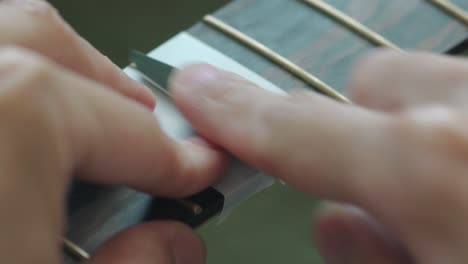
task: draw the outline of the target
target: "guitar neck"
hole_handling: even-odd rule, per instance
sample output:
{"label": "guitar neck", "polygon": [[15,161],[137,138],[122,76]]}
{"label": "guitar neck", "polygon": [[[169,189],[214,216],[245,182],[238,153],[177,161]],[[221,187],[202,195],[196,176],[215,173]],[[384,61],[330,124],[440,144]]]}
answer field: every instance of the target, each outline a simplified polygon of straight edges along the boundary
{"label": "guitar neck", "polygon": [[[236,0],[213,14],[216,17],[264,44],[297,64],[341,92],[345,92],[347,78],[353,63],[361,56],[377,46],[347,28],[329,16],[311,7],[301,0],[288,1],[280,0]],[[418,50],[445,53],[461,43],[468,38],[468,26],[428,1],[416,0],[328,0],[327,3],[383,36],[404,50]],[[280,68],[274,63],[210,26],[201,22],[189,29],[190,33],[286,90],[292,88],[302,88],[308,86]],[[453,0],[461,9],[468,10],[468,0]],[[458,52],[463,45],[454,50]]]}

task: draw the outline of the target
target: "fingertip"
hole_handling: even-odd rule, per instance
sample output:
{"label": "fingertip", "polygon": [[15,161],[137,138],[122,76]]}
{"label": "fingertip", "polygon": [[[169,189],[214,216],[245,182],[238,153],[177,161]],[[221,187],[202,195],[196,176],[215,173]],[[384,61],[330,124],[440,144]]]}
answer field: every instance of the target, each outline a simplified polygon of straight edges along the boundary
{"label": "fingertip", "polygon": [[227,155],[212,144],[200,138],[193,138],[180,142],[179,157],[181,165],[179,173],[179,177],[185,179],[186,184],[182,186],[184,188],[177,194],[184,196],[189,195],[201,191],[217,180],[227,163]]}
{"label": "fingertip", "polygon": [[313,236],[317,244],[321,254],[328,263],[413,263],[411,259],[407,253],[395,239],[378,223],[363,210],[354,206],[326,202],[318,211],[314,220],[314,231]]}
{"label": "fingertip", "polygon": [[391,87],[399,81],[395,79],[395,72],[401,71],[402,68],[405,68],[405,63],[407,55],[394,50],[382,48],[377,48],[358,59],[352,68],[348,88],[350,92],[351,98],[355,103],[370,109],[388,112],[396,111],[401,108],[400,102],[394,99],[394,95],[391,91],[395,88]]}
{"label": "fingertip", "polygon": [[194,144],[199,146],[202,147],[208,148],[215,151],[222,152],[222,151],[221,147],[218,146],[213,143],[207,139],[199,136],[193,136],[185,140],[187,141]]}
{"label": "fingertip", "polygon": [[347,250],[349,245],[353,244],[355,238],[353,236],[350,220],[354,220],[354,213],[350,212],[354,209],[350,207],[329,202],[324,202],[315,214],[313,224],[313,238],[317,243],[320,251],[325,257],[334,256]]}
{"label": "fingertip", "polygon": [[169,80],[169,83],[171,87],[171,91],[176,95],[178,94],[183,95],[191,94],[198,89],[203,89],[203,87],[212,82],[217,80],[222,71],[208,64],[192,64],[194,65],[189,65],[178,70],[173,72]]}
{"label": "fingertip", "polygon": [[122,91],[124,95],[128,96],[133,99],[140,103],[146,107],[150,110],[154,110],[156,106],[156,98],[154,94],[151,89],[128,76],[125,72],[119,70],[119,73],[121,76],[117,82],[118,89]]}
{"label": "fingertip", "polygon": [[171,157],[161,162],[157,173],[161,176],[156,180],[150,180],[151,184],[147,184],[147,181],[133,186],[142,191],[168,198],[184,198],[204,190],[216,181],[221,174],[227,163],[227,155],[215,146],[199,138],[190,138],[190,139],[175,141],[171,143],[171,147],[164,154]]}
{"label": "fingertip", "polygon": [[201,264],[205,262],[206,256],[206,249],[201,238],[188,227],[180,223],[169,221],[161,221],[142,224],[123,231],[104,244],[93,256],[88,264],[103,264],[107,263],[122,264],[126,263],[145,264],[153,263],[164,264]]}
{"label": "fingertip", "polygon": [[205,245],[201,238],[192,231],[189,227],[182,224],[174,223],[177,228],[173,237],[173,247],[172,251],[176,264],[199,264],[205,263],[207,250]]}
{"label": "fingertip", "polygon": [[133,79],[124,71],[116,65],[107,57],[101,54],[86,43],[84,45],[90,49],[91,54],[97,54],[94,64],[94,69],[95,79],[106,85],[122,95],[130,98],[141,104],[150,110],[154,110],[156,103],[155,95],[153,93],[147,86]]}
{"label": "fingertip", "polygon": [[194,64],[173,72],[169,80],[169,85],[172,97],[175,103],[182,111],[186,115],[190,118],[200,116],[196,113],[204,113],[207,95],[208,95],[212,92],[213,88],[222,88],[221,85],[215,85],[219,79],[222,73],[222,71],[208,64]]}
{"label": "fingertip", "polygon": [[147,87],[141,84],[137,83],[134,85],[136,86],[135,90],[137,91],[134,97],[135,101],[136,100],[152,111],[155,109],[156,105],[156,98],[152,91]]}

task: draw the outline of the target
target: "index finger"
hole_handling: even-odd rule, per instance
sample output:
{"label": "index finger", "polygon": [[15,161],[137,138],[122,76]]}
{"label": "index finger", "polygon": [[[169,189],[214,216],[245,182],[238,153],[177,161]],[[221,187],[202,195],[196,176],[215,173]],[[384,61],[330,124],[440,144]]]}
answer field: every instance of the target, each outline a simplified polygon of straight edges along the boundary
{"label": "index finger", "polygon": [[359,177],[366,177],[353,170],[368,158],[375,160],[375,156],[363,156],[376,145],[373,144],[387,125],[387,117],[346,105],[339,104],[319,95],[309,93],[293,96],[279,96],[257,87],[237,76],[217,70],[210,66],[203,65],[189,67],[176,74],[171,81],[174,99],[181,110],[199,133],[248,162],[271,174],[280,178],[306,192],[328,198],[344,198],[349,199]]}
{"label": "index finger", "polygon": [[310,92],[287,96],[279,96],[266,91],[238,77],[206,65],[187,67],[173,77],[171,90],[178,106],[199,133],[230,151],[240,158],[281,179],[303,191],[322,198],[369,205],[387,199],[404,202],[406,197],[440,182],[440,176],[450,171],[463,171],[464,157],[456,146],[464,143],[463,128],[461,118],[445,107],[424,109],[419,112],[393,116],[335,102],[318,94]]}

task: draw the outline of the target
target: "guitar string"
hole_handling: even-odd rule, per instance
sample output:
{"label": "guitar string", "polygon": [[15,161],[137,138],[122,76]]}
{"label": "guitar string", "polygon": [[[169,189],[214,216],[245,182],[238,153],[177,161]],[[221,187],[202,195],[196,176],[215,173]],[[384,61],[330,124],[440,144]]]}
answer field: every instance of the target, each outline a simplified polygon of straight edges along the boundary
{"label": "guitar string", "polygon": [[425,0],[428,2],[432,4],[440,9],[444,11],[448,14],[456,18],[466,25],[467,27],[468,25],[468,12],[464,10],[460,7],[454,3],[448,0]]}
{"label": "guitar string", "polygon": [[[403,51],[402,49],[384,37],[348,15],[342,12],[333,6],[321,0],[301,0],[303,1],[312,7],[316,9],[360,35],[366,39],[370,42],[383,47],[391,48],[398,51]],[[458,19],[463,23],[468,25],[468,13],[453,3],[449,1],[445,0],[425,0],[432,4]]]}
{"label": "guitar string", "polygon": [[310,6],[318,10],[356,33],[375,45],[393,49],[394,50],[402,52],[403,50],[395,44],[381,35],[371,29],[333,6],[321,0],[302,0]]}
{"label": "guitar string", "polygon": [[90,254],[85,250],[79,246],[75,243],[71,241],[66,238],[62,238],[62,243],[65,250],[66,251],[70,254],[80,262],[86,261],[90,259]]}
{"label": "guitar string", "polygon": [[306,71],[288,59],[274,51],[258,41],[250,37],[226,23],[211,15],[207,15],[202,19],[206,24],[236,40],[262,55],[295,76],[301,79],[321,92],[341,102],[351,104],[351,101],[343,95],[315,76]]}
{"label": "guitar string", "polygon": [[[222,21],[211,15],[206,15],[202,20],[207,24],[211,26],[252,49],[274,62],[284,69],[315,87],[320,91],[342,102],[351,103],[350,100],[345,97],[316,77],[295,64],[291,61],[275,52],[258,41],[250,37]],[[369,41],[377,45],[389,48],[403,53],[402,49],[381,35],[344,13],[332,6],[320,0],[303,0],[308,4],[367,39]],[[463,22],[468,24],[468,13],[449,1],[439,0],[425,0],[432,3],[455,17],[459,18]]]}

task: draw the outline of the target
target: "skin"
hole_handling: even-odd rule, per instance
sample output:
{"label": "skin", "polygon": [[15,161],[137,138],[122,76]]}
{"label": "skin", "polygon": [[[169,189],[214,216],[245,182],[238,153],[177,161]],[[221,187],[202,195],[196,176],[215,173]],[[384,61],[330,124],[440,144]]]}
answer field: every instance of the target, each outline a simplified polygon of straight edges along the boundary
{"label": "skin", "polygon": [[[224,157],[219,151],[198,139],[176,142],[163,134],[152,113],[155,103],[153,96],[147,89],[128,78],[119,69],[76,34],[63,21],[52,7],[44,1],[25,0],[21,1],[0,1],[0,146],[0,209],[1,213],[0,228],[0,254],[5,263],[60,263],[59,239],[64,229],[64,198],[67,183],[72,176],[91,181],[110,184],[124,184],[150,193],[171,197],[184,196],[202,189],[211,183],[220,172]],[[121,233],[111,240],[96,253],[90,263],[204,263],[204,247],[200,240],[189,228],[175,222],[155,222],[134,227]]]}
{"label": "skin", "polygon": [[[124,75],[118,68],[76,34],[46,2],[37,0],[0,1],[0,159],[0,254],[4,263],[60,263],[59,239],[64,229],[64,196],[71,176],[105,184],[124,184],[150,193],[171,197],[180,197],[200,190],[212,183],[221,172],[225,159],[222,148],[306,193],[332,202],[326,202],[313,221],[313,234],[327,263],[465,263],[468,258],[465,248],[468,238],[465,226],[468,219],[468,206],[465,198],[468,191],[468,134],[466,106],[468,99],[468,63],[463,60],[430,54],[375,52],[358,62],[348,84],[355,105],[344,105],[312,92],[294,92],[287,96],[272,94],[235,75],[204,65],[192,65],[172,75],[171,88],[176,104],[201,135],[217,146],[197,137],[181,142],[170,139],[162,132],[152,114],[156,102],[150,92]],[[205,263],[204,243],[188,228],[175,222],[151,222],[122,231],[99,249],[88,263],[108,263]]]}
{"label": "skin", "polygon": [[367,56],[355,65],[348,87],[355,105],[343,105],[313,92],[302,91],[283,96],[272,94],[235,75],[204,65],[191,66],[175,75],[172,80],[173,97],[181,110],[199,133],[244,160],[273,175],[306,193],[335,203],[325,205],[314,221],[314,234],[325,260],[329,263],[465,263],[468,259],[465,247],[468,241],[468,235],[463,227],[468,217],[468,206],[464,200],[468,191],[468,133],[466,107],[464,103],[468,100],[468,64],[465,60],[428,54],[401,54],[388,51],[378,51]]}

